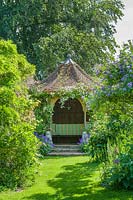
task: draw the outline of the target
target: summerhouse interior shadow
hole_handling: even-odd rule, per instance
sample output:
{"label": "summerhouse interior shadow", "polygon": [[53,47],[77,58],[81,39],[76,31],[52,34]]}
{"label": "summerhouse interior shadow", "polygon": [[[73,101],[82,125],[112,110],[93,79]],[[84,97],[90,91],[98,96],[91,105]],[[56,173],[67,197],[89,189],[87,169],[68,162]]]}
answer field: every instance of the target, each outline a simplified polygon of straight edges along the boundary
{"label": "summerhouse interior shadow", "polygon": [[60,100],[60,99],[56,101],[54,108],[52,119],[54,125],[55,123],[55,130],[56,134],[54,135],[53,136],[53,142],[56,144],[77,144],[82,134],[82,130],[79,130],[80,125],[83,125],[84,123],[84,114],[81,103],[76,99],[71,99],[71,98],[64,102],[64,105],[61,105]]}

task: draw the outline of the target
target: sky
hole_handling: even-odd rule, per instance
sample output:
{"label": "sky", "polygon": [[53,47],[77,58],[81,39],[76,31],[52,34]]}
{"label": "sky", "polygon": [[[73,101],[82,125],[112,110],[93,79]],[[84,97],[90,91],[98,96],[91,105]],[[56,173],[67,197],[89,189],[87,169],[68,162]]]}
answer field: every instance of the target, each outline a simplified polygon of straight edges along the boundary
{"label": "sky", "polygon": [[121,21],[119,21],[116,27],[117,33],[115,35],[116,41],[119,42],[117,43],[121,45],[125,42],[130,39],[131,40],[133,40],[133,0],[123,0],[123,1],[125,5],[124,16]]}

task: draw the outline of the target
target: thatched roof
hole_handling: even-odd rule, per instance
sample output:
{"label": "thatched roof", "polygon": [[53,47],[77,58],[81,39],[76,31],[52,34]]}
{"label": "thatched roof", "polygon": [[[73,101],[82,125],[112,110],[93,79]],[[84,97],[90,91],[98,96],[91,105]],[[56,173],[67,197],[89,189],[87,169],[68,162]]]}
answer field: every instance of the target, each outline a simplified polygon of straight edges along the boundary
{"label": "thatched roof", "polygon": [[70,58],[68,58],[64,63],[60,64],[56,70],[48,76],[48,78],[43,81],[39,84],[39,90],[41,91],[45,91],[50,92],[57,91],[63,89],[71,89],[75,88],[81,84],[82,85],[86,87],[87,87],[88,90],[92,90],[93,89],[95,84],[91,77],[76,63]]}

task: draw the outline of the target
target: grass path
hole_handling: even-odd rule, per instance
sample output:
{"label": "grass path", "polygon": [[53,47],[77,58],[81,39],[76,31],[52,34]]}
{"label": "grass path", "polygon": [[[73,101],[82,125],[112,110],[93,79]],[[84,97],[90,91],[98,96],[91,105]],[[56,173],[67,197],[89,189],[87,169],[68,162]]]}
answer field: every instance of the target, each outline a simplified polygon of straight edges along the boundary
{"label": "grass path", "polygon": [[41,165],[39,169],[39,173],[36,178],[36,181],[33,186],[25,189],[25,190],[16,192],[12,191],[8,191],[0,193],[0,200],[133,200],[133,192],[119,191],[121,192],[107,190],[101,187],[99,183],[100,179],[99,178],[99,170],[100,166],[96,163],[89,162],[88,157],[84,156],[78,156],[76,157],[48,157],[43,160]]}

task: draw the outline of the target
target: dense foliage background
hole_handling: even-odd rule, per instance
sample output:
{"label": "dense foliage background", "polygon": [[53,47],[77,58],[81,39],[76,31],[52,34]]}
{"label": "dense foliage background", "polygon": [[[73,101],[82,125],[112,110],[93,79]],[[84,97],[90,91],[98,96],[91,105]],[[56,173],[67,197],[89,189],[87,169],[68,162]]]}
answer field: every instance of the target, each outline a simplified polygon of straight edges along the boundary
{"label": "dense foliage background", "polygon": [[34,73],[35,67],[27,62],[25,56],[18,54],[16,47],[11,41],[5,41],[1,40],[0,43],[0,187],[3,186],[10,187],[10,188],[23,186],[27,181],[32,180],[34,176],[33,167],[35,165],[36,159],[35,155],[36,151],[36,139],[33,133],[35,126],[35,120],[33,112],[34,106],[35,108],[35,103],[31,100],[26,87],[25,80]]}
{"label": "dense foliage background", "polygon": [[93,115],[89,130],[91,134],[90,140],[88,145],[89,153],[94,159],[99,160],[105,162],[103,174],[103,181],[106,186],[112,186],[116,188],[120,188],[131,189],[133,188],[133,46],[131,42],[124,45],[116,62],[110,63],[106,66],[102,67],[99,71],[99,76],[101,77],[103,86],[95,90],[92,96],[92,100],[87,103],[92,107]]}

